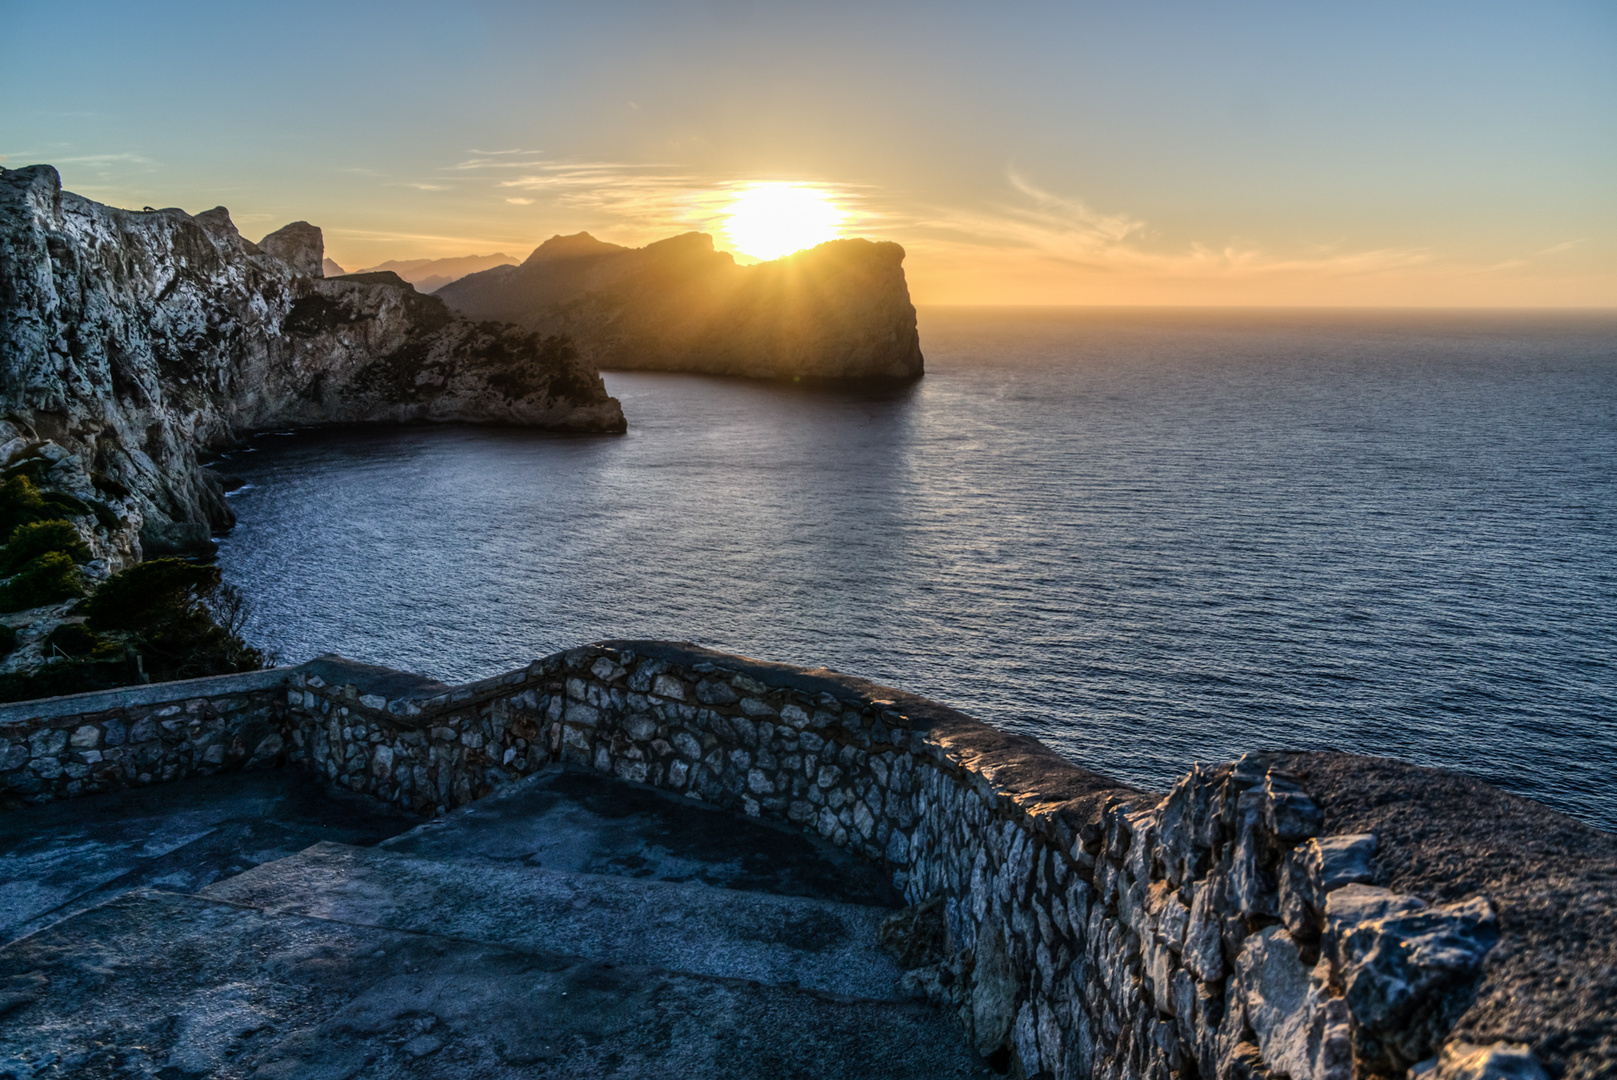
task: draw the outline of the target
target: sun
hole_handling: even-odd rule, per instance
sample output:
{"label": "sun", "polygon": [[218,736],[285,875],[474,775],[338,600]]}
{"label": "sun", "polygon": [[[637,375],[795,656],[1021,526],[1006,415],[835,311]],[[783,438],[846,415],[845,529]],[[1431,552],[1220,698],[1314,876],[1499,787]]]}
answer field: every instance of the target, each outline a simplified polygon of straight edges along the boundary
{"label": "sun", "polygon": [[848,215],[835,204],[827,192],[797,183],[771,182],[753,184],[741,189],[725,212],[727,219],[724,230],[732,245],[743,254],[762,260],[772,260],[839,237],[839,227]]}

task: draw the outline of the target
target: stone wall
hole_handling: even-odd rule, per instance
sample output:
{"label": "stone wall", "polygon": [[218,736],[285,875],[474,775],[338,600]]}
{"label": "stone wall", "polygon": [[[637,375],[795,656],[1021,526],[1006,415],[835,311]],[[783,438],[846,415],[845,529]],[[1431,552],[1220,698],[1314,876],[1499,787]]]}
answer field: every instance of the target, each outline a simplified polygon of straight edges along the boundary
{"label": "stone wall", "polygon": [[281,765],[285,756],[286,689],[284,672],[269,671],[160,684],[0,706],[0,798],[42,801],[237,769]]}
{"label": "stone wall", "polygon": [[[840,675],[757,662],[672,643],[617,641],[569,651],[500,677],[455,688],[330,657],[280,673],[279,713],[234,685],[214,696],[63,714],[37,720],[34,733],[0,729],[36,757],[91,771],[33,789],[32,797],[81,793],[104,781],[72,740],[108,742],[108,717],[151,719],[150,761],[126,750],[108,770],[127,783],[283,759],[425,815],[440,813],[559,760],[798,826],[887,867],[921,920],[941,919],[945,950],[917,957],[908,986],[953,1010],[982,1054],[1021,1077],[1286,1077],[1301,1080],[1417,1075],[1429,1079],[1608,1075],[1617,1065],[1617,960],[1608,926],[1617,894],[1617,839],[1463,777],[1344,754],[1250,754],[1232,765],[1193,768],[1166,796],[1139,792],[1067,762],[1034,740],[992,729],[935,702]],[[1479,840],[1477,820],[1506,831]]]}

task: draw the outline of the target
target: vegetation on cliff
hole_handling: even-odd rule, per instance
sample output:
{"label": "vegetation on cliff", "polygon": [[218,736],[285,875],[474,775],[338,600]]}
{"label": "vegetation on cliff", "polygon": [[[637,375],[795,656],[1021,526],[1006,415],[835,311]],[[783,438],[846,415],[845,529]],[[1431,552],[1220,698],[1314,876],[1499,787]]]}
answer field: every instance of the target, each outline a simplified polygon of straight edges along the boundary
{"label": "vegetation on cliff", "polygon": [[[97,516],[84,500],[38,486],[48,461],[29,448],[11,456],[0,491],[0,612],[36,612],[28,623],[36,640],[43,634],[37,665],[0,676],[0,700],[18,700],[162,680],[249,670],[263,666],[263,655],[239,637],[244,606],[235,589],[222,583],[218,568],[170,558],[142,562],[97,585],[85,568],[93,554],[75,520]],[[0,658],[14,653],[20,643],[17,627],[0,625]],[[51,606],[84,597],[64,610]]]}
{"label": "vegetation on cliff", "polygon": [[[36,670],[0,675],[0,701],[14,701],[130,685],[254,670],[266,666],[264,653],[247,645],[240,634],[246,608],[239,592],[223,582],[218,568],[173,558],[146,561],[113,576],[72,609],[73,618],[57,626],[45,637],[44,662]],[[50,552],[43,559],[71,562],[62,552]]]}

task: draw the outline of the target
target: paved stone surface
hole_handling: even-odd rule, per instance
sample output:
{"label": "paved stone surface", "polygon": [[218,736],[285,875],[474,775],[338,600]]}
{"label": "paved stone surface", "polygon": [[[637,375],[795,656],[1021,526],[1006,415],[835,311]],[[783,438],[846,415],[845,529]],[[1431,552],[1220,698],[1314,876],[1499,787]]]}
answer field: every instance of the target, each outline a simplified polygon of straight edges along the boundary
{"label": "paved stone surface", "polygon": [[903,900],[875,867],[803,832],[583,769],[554,766],[382,844],[387,850],[438,859],[492,859],[560,870],[674,881],[897,908]]}
{"label": "paved stone surface", "polygon": [[501,944],[524,951],[555,951],[620,965],[638,965],[802,987],[852,997],[903,999],[896,986],[904,971],[879,949],[878,933],[888,909],[692,884],[586,874],[485,861],[431,859],[384,850],[321,843],[293,857],[266,864],[209,887],[203,896],[282,913]]}
{"label": "paved stone surface", "polygon": [[258,773],[235,773],[40,805],[11,807],[0,816],[0,941],[9,940],[135,887],[155,886],[178,891],[197,891],[218,879],[291,854],[322,840],[368,845],[411,827],[419,820],[366,798],[331,789],[300,771],[280,770]]}
{"label": "paved stone surface", "polygon": [[750,818],[593,774],[554,768],[425,827],[358,797],[330,792],[299,771],[235,774],[26,808],[0,824],[1,911],[19,938],[0,948],[0,1076],[203,1076],[298,1080],[420,1076],[600,1078],[925,1078],[990,1075],[950,1016],[897,992],[900,970],[877,946],[877,929],[898,899],[878,872],[814,840]]}
{"label": "paved stone surface", "polygon": [[149,892],[123,896],[0,949],[0,1072],[14,1075],[255,1077],[261,1080],[336,1080],[428,1076],[742,1080],[988,1077],[951,1021],[920,1003],[849,1001],[796,989],[604,964],[429,935],[283,915],[191,897]]}

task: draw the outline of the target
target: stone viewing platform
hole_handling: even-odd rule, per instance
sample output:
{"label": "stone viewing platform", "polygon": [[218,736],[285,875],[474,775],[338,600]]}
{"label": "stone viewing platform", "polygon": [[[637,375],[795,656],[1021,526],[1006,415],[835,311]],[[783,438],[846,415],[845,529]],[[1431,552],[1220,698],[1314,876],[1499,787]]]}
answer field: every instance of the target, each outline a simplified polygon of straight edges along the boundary
{"label": "stone viewing platform", "polygon": [[9,801],[0,850],[0,1075],[891,1077],[957,1076],[1480,1080],[1617,1074],[1617,838],[1461,775],[1339,753],[1251,753],[1232,765],[1196,766],[1166,794],[1142,793],[1068,762],[1035,740],[990,728],[938,703],[846,676],[753,661],[676,643],[612,640],[547,658],[511,674],[455,688],[330,656],[298,667],[0,706],[0,794]]}

